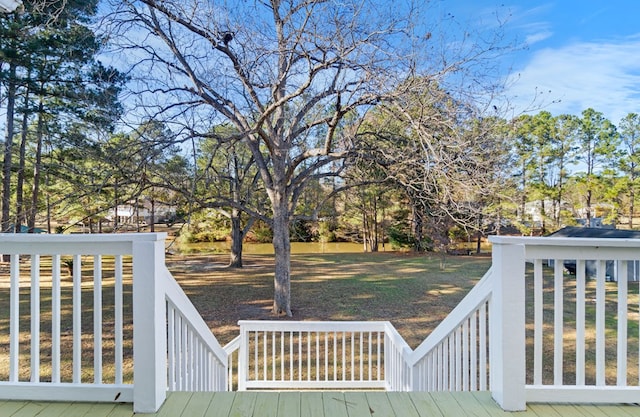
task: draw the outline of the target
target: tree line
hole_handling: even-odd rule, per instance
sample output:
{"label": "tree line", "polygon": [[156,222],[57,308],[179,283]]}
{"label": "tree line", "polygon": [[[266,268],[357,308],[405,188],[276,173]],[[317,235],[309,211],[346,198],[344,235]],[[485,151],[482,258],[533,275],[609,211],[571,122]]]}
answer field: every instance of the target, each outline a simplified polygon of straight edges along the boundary
{"label": "tree line", "polygon": [[[371,252],[389,244],[445,253],[456,238],[478,238],[510,224],[524,233],[542,232],[574,222],[583,210],[588,221],[596,204],[607,203],[612,222],[626,215],[631,227],[636,199],[638,116],[632,113],[616,126],[595,110],[587,109],[579,116],[553,116],[546,111],[505,120],[485,97],[499,95],[497,80],[488,76],[496,60],[511,49],[498,25],[491,34],[473,32],[448,17],[427,21],[418,10],[376,2],[291,1],[247,2],[232,8],[206,2],[140,1],[104,3],[68,0],[53,20],[41,2],[36,9],[26,1],[24,11],[0,16],[0,94],[5,126],[1,218],[3,232],[34,231],[37,225],[52,233],[74,231],[79,223],[93,232],[122,230],[116,211],[122,203],[177,206],[179,218],[186,222],[185,239],[231,239],[231,266],[242,267],[242,245],[248,238],[273,242],[276,255],[274,278],[274,313],[290,315],[290,240],[356,240]],[[526,214],[531,203],[537,204],[543,222],[535,225]],[[106,214],[115,210],[117,215],[107,223]],[[101,4],[106,11],[97,19]]]}

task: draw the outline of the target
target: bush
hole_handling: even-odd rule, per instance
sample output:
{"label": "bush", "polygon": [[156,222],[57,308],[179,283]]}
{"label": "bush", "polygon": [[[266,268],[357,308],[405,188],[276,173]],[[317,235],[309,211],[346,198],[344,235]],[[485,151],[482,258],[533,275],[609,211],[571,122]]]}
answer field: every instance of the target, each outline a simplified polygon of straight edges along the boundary
{"label": "bush", "polygon": [[207,225],[198,225],[201,226],[194,230],[193,236],[194,242],[209,242],[226,241],[231,231],[227,228],[220,229],[211,226],[207,227]]}
{"label": "bush", "polygon": [[392,249],[396,250],[410,248],[414,246],[415,240],[410,232],[408,232],[404,226],[400,224],[401,225],[393,225],[388,228],[387,233]]}
{"label": "bush", "polygon": [[337,227],[334,221],[320,221],[318,224],[318,231],[317,235],[318,241],[323,243],[336,242],[337,240],[337,235],[335,231]]}
{"label": "bush", "polygon": [[273,233],[271,228],[265,224],[261,222],[257,222],[252,229],[251,232],[250,240],[256,243],[271,243],[273,240]]}
{"label": "bush", "polygon": [[290,231],[290,235],[291,241],[298,242],[311,242],[314,236],[312,228],[310,222],[299,220],[294,220],[291,224]]}
{"label": "bush", "polygon": [[194,243],[196,242],[195,237],[191,230],[188,228],[182,228],[178,233],[178,237],[177,235],[176,241],[178,245],[183,244],[190,243]]}

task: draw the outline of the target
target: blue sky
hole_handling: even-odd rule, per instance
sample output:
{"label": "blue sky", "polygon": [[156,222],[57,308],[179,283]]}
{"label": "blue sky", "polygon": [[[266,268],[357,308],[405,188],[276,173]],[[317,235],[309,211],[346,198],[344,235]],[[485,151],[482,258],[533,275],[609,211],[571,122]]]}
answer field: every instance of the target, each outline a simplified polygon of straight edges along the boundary
{"label": "blue sky", "polygon": [[563,113],[576,114],[589,107],[601,112],[615,124],[629,112],[640,113],[640,0],[585,0],[581,1],[569,0],[540,1],[516,0],[433,0],[443,10],[451,10],[463,19],[468,18],[477,21],[479,16],[486,16],[497,10],[503,16],[509,15],[507,26],[507,36],[526,48],[504,58],[512,66],[508,94],[517,112],[526,109],[538,91],[536,112],[541,108],[555,115]]}

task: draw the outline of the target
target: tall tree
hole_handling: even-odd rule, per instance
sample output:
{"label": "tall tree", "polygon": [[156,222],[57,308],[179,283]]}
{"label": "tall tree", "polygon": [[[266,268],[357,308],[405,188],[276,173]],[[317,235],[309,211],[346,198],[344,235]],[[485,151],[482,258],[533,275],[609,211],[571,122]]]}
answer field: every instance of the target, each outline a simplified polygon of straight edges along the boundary
{"label": "tall tree", "polygon": [[[237,139],[251,151],[271,205],[270,225],[273,231],[273,245],[276,252],[273,313],[291,315],[289,226],[300,196],[306,184],[328,174],[328,167],[338,161],[346,161],[356,143],[340,127],[346,115],[377,103],[396,90],[398,78],[418,69],[443,74],[458,71],[468,60],[478,58],[482,51],[471,55],[468,49],[448,48],[442,61],[421,62],[417,55],[421,44],[431,42],[431,31],[413,24],[413,17],[419,15],[412,2],[393,5],[381,1],[273,0],[266,2],[235,2],[231,5],[193,0],[181,1],[140,0],[114,3],[115,14],[109,17],[113,29],[125,32],[119,39],[125,49],[136,48],[137,69],[144,71],[145,80],[139,80],[140,92],[148,91],[155,94],[143,95],[142,109],[174,119],[189,115],[194,120],[209,123],[187,123],[194,129],[208,130],[212,120],[228,121],[238,132]],[[454,49],[460,54],[455,60],[450,59]]]}
{"label": "tall tree", "polygon": [[518,117],[512,121],[513,133],[514,150],[516,161],[515,162],[516,169],[515,176],[519,178],[519,192],[520,196],[519,209],[520,216],[519,221],[523,226],[528,224],[529,220],[526,215],[526,205],[529,199],[532,178],[535,172],[535,164],[536,158],[535,149],[535,145],[529,132],[529,128],[533,116],[525,114]]}
{"label": "tall tree", "polygon": [[197,157],[195,178],[196,184],[195,200],[197,208],[214,208],[230,222],[231,245],[229,267],[239,268],[243,266],[242,256],[244,239],[256,220],[268,221],[268,217],[264,215],[265,207],[263,195],[260,191],[260,179],[255,160],[250,151],[233,137],[237,134],[237,130],[228,125],[215,126],[209,136],[200,144]]}
{"label": "tall tree", "polygon": [[598,186],[599,179],[598,175],[606,168],[611,167],[617,159],[619,152],[618,148],[620,141],[616,128],[602,113],[598,112],[590,107],[582,112],[579,127],[579,140],[580,146],[578,158],[585,166],[585,171],[581,178],[584,185],[584,202],[585,206],[587,227],[591,226],[593,199],[594,192]]}
{"label": "tall tree", "polygon": [[551,160],[552,166],[552,180],[555,220],[555,226],[558,227],[562,224],[564,213],[563,209],[566,183],[571,173],[569,167],[576,164],[577,140],[577,136],[579,124],[578,118],[572,115],[563,114],[554,118],[556,135],[553,139]]}
{"label": "tall tree", "polygon": [[[101,47],[101,42],[89,27],[89,19],[97,10],[97,0],[87,1],[68,1],[62,3],[53,1],[27,2],[23,13],[0,17],[0,57],[9,63],[8,70],[1,74],[7,85],[8,101],[7,113],[9,120],[5,144],[2,199],[2,229],[7,231],[11,220],[12,173],[17,165],[18,178],[15,182],[16,228],[26,219],[29,229],[33,230],[38,203],[41,174],[42,141],[46,130],[46,123],[57,124],[61,130],[71,130],[74,123],[81,122],[103,127],[119,115],[120,108],[117,104],[119,89],[124,79],[117,71],[103,66],[94,59]],[[16,95],[22,95],[20,144],[17,164],[12,161],[14,106]],[[33,184],[31,199],[24,196],[28,152],[27,148],[35,152]],[[28,141],[35,138],[35,146],[31,147]]]}
{"label": "tall tree", "polygon": [[624,153],[619,162],[619,168],[621,172],[625,174],[627,181],[628,207],[628,227],[633,229],[633,220],[635,216],[635,204],[638,194],[638,189],[640,186],[640,116],[636,113],[629,113],[619,122],[619,132],[621,137]]}
{"label": "tall tree", "polygon": [[[578,121],[574,116],[566,115],[555,117],[546,111],[542,111],[533,116],[527,115],[517,118],[517,132],[519,157],[522,164],[520,174],[523,178],[522,191],[526,201],[533,200],[539,205],[541,218],[541,232],[546,234],[547,222],[553,220],[555,227],[559,226],[561,221],[563,189],[569,174],[568,167],[575,162]],[[523,180],[528,177],[527,182]]]}
{"label": "tall tree", "polygon": [[550,165],[552,157],[552,151],[553,141],[556,137],[555,120],[549,112],[543,111],[532,117],[522,127],[523,131],[531,138],[527,141],[532,144],[533,153],[534,157],[532,161],[534,173],[531,184],[533,192],[533,200],[539,202],[541,222],[540,226],[542,234],[546,234],[546,230],[547,220],[549,216],[547,204],[551,199],[551,184]]}

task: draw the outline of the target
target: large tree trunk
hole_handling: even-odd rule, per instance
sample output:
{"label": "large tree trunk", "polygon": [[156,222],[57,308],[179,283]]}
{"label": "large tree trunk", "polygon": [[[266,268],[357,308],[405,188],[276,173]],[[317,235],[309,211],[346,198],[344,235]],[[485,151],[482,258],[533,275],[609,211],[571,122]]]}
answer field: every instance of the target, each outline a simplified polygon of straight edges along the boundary
{"label": "large tree trunk", "polygon": [[540,209],[541,217],[541,234],[543,237],[546,233],[546,216],[547,218],[545,203],[544,196],[541,201],[541,211]]}
{"label": "large tree trunk", "polygon": [[242,260],[243,240],[243,229],[241,225],[240,211],[236,209],[232,209],[231,214],[231,243],[230,260],[229,267],[236,268],[242,268],[243,266]]}
{"label": "large tree trunk", "polygon": [[[476,236],[476,254],[480,254],[481,252],[481,245],[483,233],[483,217],[481,212],[478,218],[478,228]],[[498,223],[498,235],[499,233],[500,223]]]}
{"label": "large tree trunk", "polygon": [[423,218],[416,204],[412,204],[413,218],[413,224],[414,246],[414,251],[419,252],[423,251]]}
{"label": "large tree trunk", "polygon": [[24,94],[24,112],[22,118],[22,122],[20,138],[19,155],[16,189],[16,211],[15,232],[19,234],[22,230],[22,226],[26,221],[26,216],[24,204],[24,185],[25,181],[26,151],[26,146],[28,138],[28,123],[29,113],[28,109],[29,99],[29,89],[27,88]]}
{"label": "large tree trunk", "polygon": [[636,179],[632,178],[632,185],[630,188],[629,198],[630,200],[628,225],[629,229],[633,229],[634,207],[635,194],[634,190],[635,184],[635,180]]}
{"label": "large tree trunk", "polygon": [[119,198],[118,191],[119,193],[118,183],[118,179],[116,178],[114,185],[114,213],[113,228],[112,232],[116,232],[119,226],[118,210]]}
{"label": "large tree trunk", "polygon": [[150,231],[151,233],[155,232],[155,222],[156,224],[155,215],[155,199],[152,197],[150,200],[150,204],[151,208],[150,213]]}
{"label": "large tree trunk", "polygon": [[284,197],[284,193],[279,193],[273,200],[273,242],[275,257],[274,298],[273,313],[277,315],[285,314],[292,317],[290,302],[290,248],[291,250],[289,231],[289,211],[287,199]]}
{"label": "large tree trunk", "polygon": [[[591,227],[591,220],[592,216],[591,215],[591,210],[592,192],[590,189],[587,191],[586,198],[586,227]],[[591,179],[588,179],[589,183],[589,187],[591,187],[590,180]]]}
{"label": "large tree trunk", "polygon": [[16,92],[16,68],[15,64],[11,63],[9,69],[9,84],[7,90],[6,119],[6,130],[3,165],[3,180],[1,222],[1,226],[2,232],[10,232],[11,226],[10,212],[11,192],[12,146],[13,148],[14,124],[14,115]]}
{"label": "large tree trunk", "polygon": [[377,193],[372,197],[373,205],[372,209],[373,213],[373,223],[372,227],[373,231],[373,236],[371,248],[371,252],[379,252],[379,241],[378,218],[378,211],[377,213],[378,205],[378,195]]}
{"label": "large tree trunk", "polygon": [[[40,182],[42,163],[42,147],[44,131],[44,122],[43,118],[44,112],[44,106],[41,98],[39,104],[36,137],[36,151],[33,178],[31,205],[27,222],[30,234],[34,232],[40,191]],[[51,233],[50,226],[48,228],[48,232]],[[47,222],[49,225],[49,217]]]}
{"label": "large tree trunk", "polygon": [[522,167],[522,178],[521,185],[522,191],[520,205],[520,222],[525,224],[526,218],[526,184],[527,186],[526,179],[526,164],[523,160]]}

